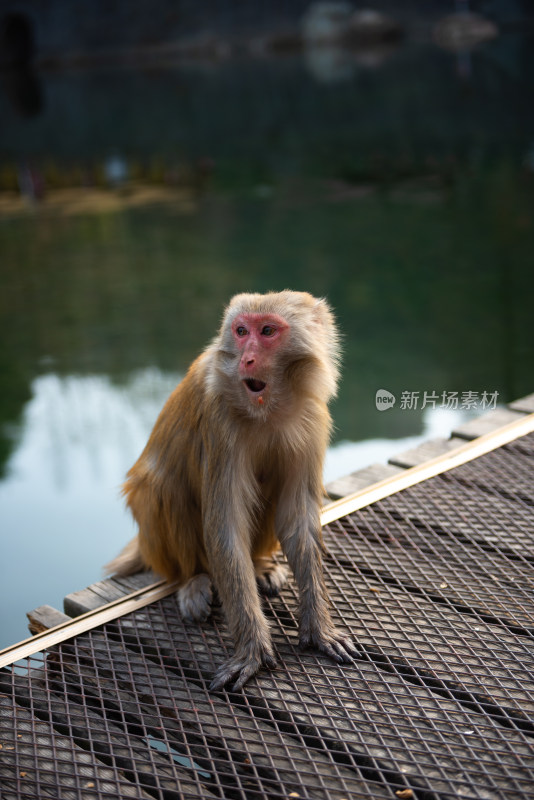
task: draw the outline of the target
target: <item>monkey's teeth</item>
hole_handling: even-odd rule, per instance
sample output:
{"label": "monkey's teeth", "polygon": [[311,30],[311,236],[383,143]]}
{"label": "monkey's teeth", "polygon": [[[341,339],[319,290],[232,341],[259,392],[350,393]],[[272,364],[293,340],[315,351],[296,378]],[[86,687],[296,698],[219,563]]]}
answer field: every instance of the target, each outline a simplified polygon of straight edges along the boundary
{"label": "monkey's teeth", "polygon": [[264,390],[266,386],[266,383],[256,379],[250,378],[245,380],[245,382],[249,389],[253,392],[258,393]]}

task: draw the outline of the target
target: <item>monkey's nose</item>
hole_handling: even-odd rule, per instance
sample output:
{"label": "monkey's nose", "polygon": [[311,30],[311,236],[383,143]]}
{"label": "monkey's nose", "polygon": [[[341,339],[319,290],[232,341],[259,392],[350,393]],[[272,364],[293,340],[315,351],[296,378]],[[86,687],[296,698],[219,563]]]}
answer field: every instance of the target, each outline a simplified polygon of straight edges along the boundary
{"label": "monkey's nose", "polygon": [[254,367],[256,363],[256,355],[252,352],[248,351],[243,353],[241,357],[240,364],[240,368],[243,370],[248,370]]}

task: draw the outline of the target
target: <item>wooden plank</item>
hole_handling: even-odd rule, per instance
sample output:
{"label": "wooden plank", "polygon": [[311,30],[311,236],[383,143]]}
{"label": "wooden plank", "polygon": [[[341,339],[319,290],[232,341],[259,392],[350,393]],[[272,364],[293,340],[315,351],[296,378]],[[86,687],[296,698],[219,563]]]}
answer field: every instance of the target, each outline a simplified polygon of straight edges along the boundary
{"label": "wooden plank", "polygon": [[526,413],[534,413],[534,392],[522,398],[516,400],[508,405],[508,408],[515,411]]}
{"label": "wooden plank", "polygon": [[461,445],[465,443],[465,440],[454,438],[435,438],[424,442],[416,447],[394,455],[388,461],[389,464],[404,468],[410,468],[424,463],[445,453],[456,449]]}
{"label": "wooden plank", "polygon": [[[458,562],[458,556],[475,560],[477,568],[489,575],[505,567],[505,572],[517,570],[517,579],[531,585],[534,575],[530,561],[534,560],[534,539],[531,526],[532,517],[530,504],[518,503],[516,498],[501,495],[490,486],[484,487],[460,479],[461,472],[458,480],[447,474],[440,479],[439,494],[428,490],[426,486],[415,486],[384,500],[381,509],[394,509],[395,514],[405,519],[409,529],[409,536],[414,542],[424,538],[436,553],[442,552],[458,569],[462,569],[462,561]],[[513,557],[514,564],[509,563],[508,557]]]}
{"label": "wooden plank", "polygon": [[508,408],[497,408],[480,417],[471,420],[453,429],[451,436],[463,439],[471,440],[493,432],[502,427],[522,418],[525,415],[518,411],[514,411]]}
{"label": "wooden plank", "polygon": [[92,589],[92,585],[84,589],[76,591],[68,595],[64,599],[64,609],[66,614],[70,617],[78,616],[86,611],[93,610],[99,607],[105,603],[101,596]]}
{"label": "wooden plank", "polygon": [[65,605],[71,613],[66,614],[48,605],[39,606],[26,614],[29,620],[29,629],[32,634],[39,633],[69,621],[74,617],[103,606],[119,597],[124,597],[155,582],[157,578],[153,572],[147,571],[126,578],[105,580],[77,592],[72,593],[65,598]]}
{"label": "wooden plank", "polygon": [[162,580],[154,584],[113,601],[100,608],[89,611],[74,619],[59,625],[49,630],[45,630],[23,641],[7,647],[0,652],[0,668],[13,664],[17,661],[26,658],[39,651],[56,645],[83,632],[103,624],[117,617],[143,607],[169,594],[176,592],[177,583],[169,584]]}
{"label": "wooden plank", "polygon": [[[429,439],[416,447],[395,455],[388,459],[388,464],[396,465],[403,468],[409,468],[423,463],[458,447],[462,445],[466,439],[471,439],[492,431],[518,418],[517,413],[526,414],[534,412],[534,393],[509,404],[506,409],[498,409],[469,421],[458,427],[455,431],[463,431],[460,437],[454,431],[449,438],[441,438]],[[376,480],[382,480],[380,476]]]}
{"label": "wooden plank", "polygon": [[[333,773],[331,761],[320,751],[314,752],[312,761],[307,746],[285,732],[276,729],[269,720],[271,715],[256,717],[246,707],[230,703],[223,694],[210,694],[198,686],[198,678],[188,681],[167,657],[167,647],[156,644],[164,658],[154,657],[155,641],[146,636],[147,655],[132,644],[133,638],[139,643],[138,633],[144,630],[142,625],[135,632],[135,637],[126,637],[123,644],[116,634],[108,635],[95,631],[79,639],[72,660],[72,668],[79,676],[81,689],[84,695],[104,698],[111,710],[118,701],[126,709],[136,729],[142,729],[151,719],[156,729],[165,731],[164,738],[200,765],[203,784],[215,791],[214,782],[220,783],[224,796],[236,794],[245,787],[249,796],[309,797],[318,800],[342,800],[349,790],[352,797],[368,797],[368,785],[348,768],[338,767],[337,776]],[[386,787],[378,784],[373,792],[373,797],[386,799],[392,797]],[[130,628],[122,619],[118,626],[109,626],[106,630]],[[113,662],[113,676],[108,666]],[[90,639],[91,645],[83,646]]]}
{"label": "wooden plank", "polygon": [[[166,722],[178,713],[180,721],[197,726],[199,721],[210,730],[213,744],[213,731],[220,727],[222,720],[231,715],[233,724],[238,724],[246,733],[245,744],[232,754],[239,768],[245,758],[267,775],[275,762],[279,790],[283,793],[306,791],[306,796],[333,800],[344,793],[329,776],[331,771],[328,760],[320,753],[315,754],[313,762],[319,773],[308,770],[301,776],[295,770],[307,760],[307,753],[289,737],[273,732],[272,728],[261,720],[256,720],[257,734],[251,726],[250,716],[237,709],[231,709],[225,701],[214,695],[209,697],[194,685],[186,685],[172,674],[168,673],[133,650],[122,647],[106,638],[105,634],[96,631],[91,634],[92,646],[101,642],[102,662],[83,655],[83,644],[72,666],[78,673],[85,692],[98,691],[99,695],[108,692],[109,696],[132,708],[137,703],[143,712],[161,716]],[[34,624],[42,629],[50,622],[56,624],[70,618],[51,607],[41,607],[30,613]],[[110,657],[121,677],[119,689],[107,676]],[[347,771],[346,778],[353,792],[357,789],[367,794],[364,784],[358,786],[353,774]],[[385,799],[390,797],[390,792],[379,785],[373,792],[374,797]],[[224,747],[224,742],[218,742],[218,751]],[[142,697],[142,704],[135,698],[139,693]],[[305,778],[306,786],[300,785]],[[199,757],[206,757],[202,751]],[[270,784],[275,779],[271,775]]]}
{"label": "wooden plank", "polygon": [[521,414],[519,418],[493,431],[466,443],[454,451],[447,452],[429,461],[411,468],[402,470],[397,474],[349,496],[333,502],[321,510],[321,525],[325,525],[352,513],[361,508],[367,506],[408,487],[413,486],[468,462],[501,446],[517,440],[521,437],[534,432],[534,414],[525,415]]}
{"label": "wooden plank", "polygon": [[75,617],[90,610],[99,608],[107,603],[125,596],[136,590],[147,587],[159,579],[152,571],[145,571],[126,578],[108,578],[97,582],[84,589],[71,593],[64,598],[64,611],[70,617]]}
{"label": "wooden plank", "polygon": [[46,798],[68,800],[77,800],[82,797],[86,800],[99,800],[103,795],[151,800],[152,796],[122,780],[118,781],[116,772],[98,762],[90,752],[79,747],[68,737],[58,733],[49,722],[36,719],[27,709],[12,704],[11,698],[0,694],[0,794],[3,800],[18,800],[22,797]]}
{"label": "wooden plank", "polygon": [[[511,686],[518,697],[518,706],[513,698],[509,701],[519,710],[527,709],[534,719],[534,681],[530,687],[528,675],[534,674],[534,658],[529,650],[524,650],[522,638],[516,639],[512,634],[495,628],[480,620],[476,621],[474,634],[472,617],[458,616],[452,608],[437,606],[428,600],[418,599],[415,606],[414,596],[411,592],[397,603],[402,612],[402,621],[398,623],[400,631],[408,631],[414,626],[411,622],[414,618],[434,620],[440,632],[439,641],[446,637],[443,632],[445,619],[449,630],[449,640],[455,648],[462,637],[469,642],[469,652],[473,658],[478,654],[479,664],[476,679],[477,686],[483,675],[491,682],[493,667],[502,674],[499,658],[491,658],[488,653],[499,654],[506,662],[510,653],[516,653],[520,661],[519,680],[508,676],[506,681],[507,691],[502,693],[499,686],[495,689],[498,696],[494,697],[495,702],[507,703],[509,699],[508,690]],[[439,559],[437,550],[417,568],[412,552],[404,566],[395,546],[395,560],[388,560],[386,551],[382,548],[382,554],[378,562],[379,572],[386,578],[386,583],[382,585],[379,574],[376,579],[362,580],[353,584],[354,595],[374,599],[374,593],[391,593],[391,579],[396,579],[398,586],[404,585],[413,591],[426,586],[429,593],[459,599],[454,594],[455,584],[458,584],[458,573],[449,568]],[[352,549],[354,542],[344,534],[339,538],[329,532],[326,538],[327,546],[331,555],[328,565],[328,580],[336,586],[342,582],[341,577],[335,570],[331,559],[342,559],[342,563],[363,563],[377,573],[377,546],[370,542],[366,548],[366,538],[358,537],[357,550]],[[501,606],[503,601],[497,578],[498,574],[497,566],[493,563],[488,567],[494,570],[496,581],[482,582],[482,586],[477,585],[471,576],[464,582],[473,589],[475,598],[480,602],[481,592],[485,589],[490,598],[495,598],[497,591]],[[441,668],[447,671],[450,666],[446,662],[448,647],[444,643],[439,655],[439,661],[446,660]],[[399,652],[412,652],[412,643],[409,635],[398,649]],[[448,678],[462,684],[462,676],[451,670]],[[460,595],[469,611],[467,600],[473,599],[473,595],[462,594],[460,581]],[[532,673],[527,669],[524,674],[525,659],[532,661]],[[358,626],[355,639],[361,643],[363,634]],[[483,631],[485,638],[477,649],[476,641]],[[457,571],[463,562],[464,558],[461,554],[456,566]],[[457,654],[452,662],[458,664]],[[520,596],[518,605],[524,600]],[[366,551],[370,556],[365,560]],[[468,671],[467,678],[473,677]],[[418,658],[417,651],[412,656]]]}
{"label": "wooden plank", "polygon": [[[43,681],[39,681],[34,670],[32,677],[16,674],[12,675],[0,670],[0,695],[13,693],[17,705],[32,710],[33,715],[61,730],[69,730],[71,745],[91,752],[92,760],[101,766],[111,767],[115,774],[119,773],[121,780],[117,797],[122,796],[123,781],[135,788],[137,797],[140,791],[155,789],[159,791],[180,792],[188,797],[209,800],[211,794],[173,761],[159,753],[140,737],[134,736],[122,726],[102,717],[94,708],[89,708],[82,696],[76,703],[76,687],[74,679],[69,686],[69,704],[65,702],[66,693],[58,693],[52,690],[43,673]],[[58,678],[61,667],[57,664]]]}
{"label": "wooden plank", "polygon": [[450,605],[432,601],[430,597],[405,590],[401,584],[394,585],[381,575],[365,577],[354,571],[346,559],[354,556],[351,537],[345,536],[345,544],[334,553],[329,560],[328,579],[331,585],[332,602],[341,623],[350,628],[354,640],[377,661],[397,663],[400,672],[413,666],[427,685],[448,686],[455,697],[478,697],[481,705],[486,705],[488,715],[494,713],[499,716],[498,708],[507,710],[502,716],[515,721],[519,727],[528,719],[534,728],[534,654],[529,636],[519,636],[496,623],[487,622],[475,614],[461,613]]}
{"label": "wooden plank", "polygon": [[[442,475],[441,479],[453,486],[458,481],[466,487],[471,486],[473,493],[478,493],[476,498],[482,500],[481,490],[487,494],[496,495],[519,503],[517,509],[526,524],[525,541],[530,546],[532,537],[528,535],[531,519],[531,515],[525,515],[525,504],[531,507],[534,500],[534,435],[530,435],[499,449],[499,451],[482,456],[474,462],[464,464],[449,472]],[[509,507],[514,521],[518,515]]]}
{"label": "wooden plank", "polygon": [[35,634],[51,628],[68,621],[70,618],[58,610],[48,605],[43,605],[27,613],[29,622],[28,626],[31,633]]}
{"label": "wooden plank", "polygon": [[377,482],[396,474],[400,471],[397,467],[387,464],[375,463],[328,483],[325,487],[331,499],[337,499],[351,494]]}
{"label": "wooden plank", "polygon": [[[366,775],[375,774],[370,795],[380,779],[394,791],[410,788],[430,792],[435,798],[475,786],[482,796],[490,792],[510,796],[531,784],[534,756],[530,741],[519,731],[502,727],[494,715],[473,711],[474,694],[463,704],[448,692],[438,678],[428,677],[427,684],[413,672],[412,664],[419,658],[413,635],[403,640],[411,646],[410,659],[399,658],[398,641],[392,645],[392,657],[376,648],[376,635],[387,640],[391,609],[383,609],[383,633],[377,631],[376,622],[358,627],[358,618],[347,607],[347,600],[335,591],[339,584],[333,575],[332,593],[341,625],[351,629],[357,644],[360,631],[366,638],[362,659],[351,665],[336,666],[326,658],[313,654],[301,655],[296,645],[296,631],[286,624],[295,618],[298,600],[289,587],[283,597],[267,603],[275,647],[280,659],[280,667],[272,672],[263,671],[239,693],[226,695],[233,708],[256,709],[276,728],[283,731],[292,730],[293,740],[301,735],[307,743],[310,764],[321,751],[332,759],[332,770],[338,770],[339,760]],[[221,618],[217,610],[212,623],[186,627],[178,617],[175,598],[170,597],[142,611],[114,623],[140,643],[150,660],[154,658],[154,630],[165,631],[165,636],[157,638],[158,659],[176,674],[182,674],[187,665],[200,670],[203,682],[215,663],[226,655],[225,640],[220,638]],[[427,610],[419,607],[417,612],[423,616]],[[412,620],[407,612],[404,619]]]}
{"label": "wooden plank", "polygon": [[[350,521],[331,523],[331,537],[325,532],[326,547],[336,556],[350,561],[369,574],[382,575],[384,579],[405,587],[412,592],[424,592],[445,602],[462,605],[466,610],[473,609],[480,615],[485,614],[510,625],[532,629],[534,617],[534,580],[531,563],[524,558],[526,544],[522,538],[501,541],[502,550],[511,554],[510,558],[499,556],[497,539],[479,515],[476,519],[476,529],[462,508],[462,502],[448,507],[438,498],[430,511],[436,524],[441,520],[440,532],[436,533],[421,508],[416,509],[404,493],[387,499],[380,508],[370,507],[354,513]],[[512,512],[513,504],[506,501],[499,502],[480,492],[470,498],[474,506],[479,499],[490,516],[494,512],[506,525],[507,515],[502,511],[503,505]],[[458,486],[458,498],[466,491]]]}
{"label": "wooden plank", "polygon": [[[444,772],[452,770],[469,778],[464,766],[449,760],[448,747],[453,730],[456,739],[461,739],[461,729],[469,731],[469,743],[476,747],[488,748],[488,725],[490,742],[495,733],[492,720],[479,719],[476,714],[463,716],[463,710],[456,708],[456,703],[433,697],[431,691],[419,688],[416,694],[432,720],[432,730],[438,729],[443,732],[444,739],[432,735],[421,715],[422,708],[415,714],[411,686],[405,686],[401,676],[395,682],[390,675],[382,674],[376,664],[359,664],[360,679],[355,678],[351,668],[329,666],[327,660],[310,655],[304,658],[309,670],[309,679],[303,676],[302,666],[288,665],[287,673],[281,668],[271,675],[265,672],[258,681],[263,693],[267,683],[270,707],[275,715],[277,710],[285,716],[289,705],[292,710],[297,730],[306,730],[308,741],[313,730],[310,726],[320,721],[319,736],[336,734],[332,742],[343,741],[343,751],[355,749],[353,755],[357,763],[372,758],[391,779],[394,786],[402,787],[403,776],[413,787],[424,786],[426,790],[445,791],[447,785],[442,777]],[[124,677],[121,682],[120,702],[127,702],[130,715],[137,706],[150,714],[150,696],[156,702],[166,724],[174,709],[178,710],[179,719],[191,724],[200,722],[202,731],[220,730],[220,722],[230,717],[240,730],[247,731],[246,758],[257,767],[268,768],[270,754],[277,760],[289,745],[291,774],[284,765],[276,778],[296,792],[295,773],[309,758],[315,764],[322,781],[326,780],[325,776],[332,773],[332,766],[324,771],[322,762],[317,760],[322,753],[313,749],[303,756],[292,751],[294,737],[277,745],[267,738],[265,742],[269,754],[261,753],[251,731],[250,719],[241,718],[243,711],[234,701],[230,707],[220,696],[208,695],[193,684],[185,684],[176,677],[176,657],[178,652],[187,659],[186,648],[159,641],[160,656],[166,664],[165,671],[152,662],[152,655],[147,662],[140,654],[126,654],[126,649],[117,643],[105,644],[102,654],[102,663],[92,668],[89,661],[77,655],[76,662],[86,693],[91,680],[99,681],[103,692],[109,691],[111,697],[116,691],[111,684],[106,688],[105,673],[107,664],[112,660],[115,668]],[[348,720],[337,730],[338,720],[336,711],[336,729],[332,729],[330,720],[324,720],[324,709],[318,704],[314,706],[309,694],[319,692],[331,693],[340,680],[344,686],[348,680],[351,688],[341,692],[343,708]],[[154,641],[142,620],[120,620],[120,626],[130,628],[134,636],[144,642],[148,653],[154,653]],[[398,771],[398,764],[387,760],[387,746],[392,747],[394,741],[407,743],[410,753],[396,753],[403,765],[402,775]],[[414,717],[430,751],[429,759],[421,758],[421,752],[414,746],[412,725]],[[210,635],[207,645],[210,654],[217,659],[224,657],[224,653]],[[476,771],[476,781],[480,780],[491,765],[491,757]],[[257,691],[252,687],[246,707],[262,704],[254,699]],[[277,632],[279,649],[287,649],[287,637]],[[373,796],[383,797],[380,783],[371,783]],[[453,713],[453,728],[448,734],[448,726],[445,712]],[[122,692],[139,693],[142,699],[132,702],[132,698]],[[378,726],[368,723],[370,713],[372,719],[380,718],[382,708],[382,717]],[[305,775],[305,789],[310,790],[310,774]],[[473,738],[473,730],[478,730],[482,738],[480,742]],[[354,696],[363,699],[363,708],[354,703]],[[94,643],[94,637],[103,638],[99,631],[90,633]],[[393,645],[392,656],[404,651]],[[370,595],[375,605],[379,597],[375,592]],[[382,617],[390,622],[391,615],[388,610]],[[302,685],[303,680],[310,685],[303,694]],[[160,622],[163,629],[168,623],[162,616]],[[356,788],[347,778],[347,784],[354,792]],[[358,588],[358,593],[365,598],[364,588]],[[524,752],[520,743],[518,743],[518,754]],[[427,611],[419,609],[419,613],[427,617]],[[364,741],[363,751],[356,747]],[[220,747],[211,739],[218,753]],[[391,709],[384,715],[383,707]],[[154,609],[150,608],[150,615],[154,617]],[[195,653],[200,649],[193,643]],[[260,744],[266,734],[262,731]],[[300,795],[314,797],[315,793]],[[169,604],[174,605],[173,599],[169,597]],[[506,780],[505,770],[501,782]],[[375,631],[371,641],[374,646]],[[373,687],[370,697],[368,687]],[[384,654],[384,666],[388,659]],[[440,740],[443,752],[439,752]],[[403,734],[399,741],[399,730]]]}

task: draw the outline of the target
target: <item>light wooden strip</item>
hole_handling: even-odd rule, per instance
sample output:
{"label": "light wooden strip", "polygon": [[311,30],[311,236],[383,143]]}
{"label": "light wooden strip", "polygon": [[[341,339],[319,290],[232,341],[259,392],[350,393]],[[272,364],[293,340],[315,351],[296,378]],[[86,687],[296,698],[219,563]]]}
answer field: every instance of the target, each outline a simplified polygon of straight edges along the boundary
{"label": "light wooden strip", "polygon": [[422,464],[409,468],[398,474],[385,479],[334,502],[324,507],[321,516],[321,525],[326,525],[344,516],[404,489],[447,471],[470,461],[518,438],[534,431],[534,413],[525,416],[494,431],[479,437],[455,449],[440,455]]}
{"label": "light wooden strip", "polygon": [[66,640],[126,614],[139,609],[173,593],[178,589],[179,584],[175,582],[170,584],[161,580],[100,607],[33,636],[19,643],[10,646],[0,651],[0,668],[4,667]]}
{"label": "light wooden strip", "polygon": [[[413,467],[324,507],[321,516],[321,524],[325,525],[363,507],[474,459],[522,436],[534,431],[534,412],[520,419],[420,465]],[[0,651],[0,668],[5,667],[29,656],[126,614],[139,609],[178,590],[178,582],[170,584],[160,581],[89,612]]]}

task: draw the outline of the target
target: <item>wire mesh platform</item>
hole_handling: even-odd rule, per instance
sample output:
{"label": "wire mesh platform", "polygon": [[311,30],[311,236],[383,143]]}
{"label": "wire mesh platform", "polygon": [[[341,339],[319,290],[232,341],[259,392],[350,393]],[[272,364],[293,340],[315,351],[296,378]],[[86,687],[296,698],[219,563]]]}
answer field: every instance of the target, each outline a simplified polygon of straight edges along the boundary
{"label": "wire mesh platform", "polygon": [[337,666],[323,656],[297,649],[297,593],[292,581],[278,598],[264,600],[280,665],[272,672],[263,671],[240,692],[207,692],[216,666],[232,652],[220,608],[201,626],[182,622],[174,594],[0,669],[0,798],[15,798],[231,798],[314,798],[328,800],[371,798],[525,800],[534,796],[534,436],[532,432],[476,459],[330,522],[325,528],[326,574],[337,624],[350,632],[360,654],[353,665]]}

